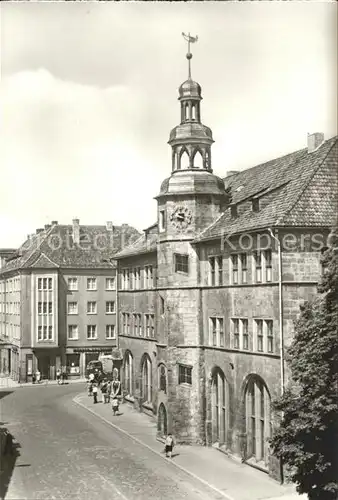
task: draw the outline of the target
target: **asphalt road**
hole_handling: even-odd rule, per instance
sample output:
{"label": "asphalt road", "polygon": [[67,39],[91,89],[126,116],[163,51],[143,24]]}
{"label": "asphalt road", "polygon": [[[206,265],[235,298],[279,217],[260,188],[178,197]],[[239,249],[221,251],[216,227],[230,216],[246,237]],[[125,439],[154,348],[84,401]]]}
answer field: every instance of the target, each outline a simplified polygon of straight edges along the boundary
{"label": "asphalt road", "polygon": [[168,459],[162,459],[148,449],[130,439],[85,410],[72,402],[72,398],[84,389],[82,383],[63,386],[53,386],[27,387],[4,391],[0,391],[1,423],[10,431],[18,445],[13,455],[4,457],[1,464],[0,499],[32,499],[36,500],[63,499],[143,500],[147,499],[196,500],[215,500],[220,498],[215,492],[190,476],[172,465]]}

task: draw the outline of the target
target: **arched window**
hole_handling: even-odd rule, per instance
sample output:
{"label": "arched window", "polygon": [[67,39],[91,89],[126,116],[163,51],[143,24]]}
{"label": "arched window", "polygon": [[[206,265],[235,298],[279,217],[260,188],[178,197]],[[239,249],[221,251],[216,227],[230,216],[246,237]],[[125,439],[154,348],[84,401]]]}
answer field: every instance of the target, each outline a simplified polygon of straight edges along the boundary
{"label": "arched window", "polygon": [[128,395],[132,396],[133,392],[133,359],[132,355],[128,350],[125,355],[124,364],[124,389]]}
{"label": "arched window", "polygon": [[189,120],[189,105],[190,104],[186,103],[185,108],[185,120]]}
{"label": "arched window", "polygon": [[246,422],[247,444],[247,458],[252,458],[258,462],[265,462],[267,465],[268,457],[268,440],[271,435],[271,399],[265,383],[260,377],[252,375],[248,381],[245,393]]}
{"label": "arched window", "polygon": [[152,366],[151,361],[148,355],[144,355],[141,367],[141,395],[143,402],[151,402],[152,398]]}
{"label": "arched window", "polygon": [[198,149],[194,154],[193,163],[194,168],[198,168],[202,169],[203,167],[203,158],[201,153]]}
{"label": "arched window", "polygon": [[159,389],[165,393],[167,392],[167,387],[166,374],[166,370],[164,365],[163,364],[159,366]]}
{"label": "arched window", "polygon": [[213,373],[211,390],[212,398],[212,442],[220,445],[225,444],[227,440],[228,414],[228,389],[226,380],[223,372],[218,368],[216,368]]}
{"label": "arched window", "polygon": [[196,110],[195,105],[192,105],[192,120],[195,120],[196,118]]}
{"label": "arched window", "polygon": [[183,151],[180,158],[180,165],[182,169],[189,169],[190,165],[190,159],[187,151],[185,150],[183,150]]}

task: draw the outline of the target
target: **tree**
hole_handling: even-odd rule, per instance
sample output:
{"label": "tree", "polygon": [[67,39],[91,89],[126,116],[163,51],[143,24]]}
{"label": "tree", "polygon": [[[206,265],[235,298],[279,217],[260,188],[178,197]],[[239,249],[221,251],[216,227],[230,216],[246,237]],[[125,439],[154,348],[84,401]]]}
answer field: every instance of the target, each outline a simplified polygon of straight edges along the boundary
{"label": "tree", "polygon": [[299,493],[307,493],[310,500],[338,500],[338,351],[338,224],[332,231],[329,238],[329,246],[322,255],[323,273],[317,296],[313,302],[305,304],[301,309],[300,317],[295,326],[295,333],[293,341],[288,351],[288,362],[291,374],[291,382],[282,396],[274,404],[274,409],[282,413],[281,423],[271,441],[272,452],[281,459]]}

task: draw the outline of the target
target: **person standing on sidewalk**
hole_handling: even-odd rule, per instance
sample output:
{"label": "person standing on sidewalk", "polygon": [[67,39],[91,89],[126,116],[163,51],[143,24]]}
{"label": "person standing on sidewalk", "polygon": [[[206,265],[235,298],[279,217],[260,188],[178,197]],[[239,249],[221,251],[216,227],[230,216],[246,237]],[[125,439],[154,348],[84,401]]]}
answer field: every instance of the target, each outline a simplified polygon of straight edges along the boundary
{"label": "person standing on sidewalk", "polygon": [[93,388],[93,392],[94,404],[98,403],[97,399],[98,389],[96,384],[94,384]]}
{"label": "person standing on sidewalk", "polygon": [[112,390],[112,386],[111,381],[108,381],[107,384],[107,389],[105,395],[105,403],[109,403],[110,401],[111,394]]}
{"label": "person standing on sidewalk", "polygon": [[41,374],[39,370],[37,370],[35,376],[36,374],[36,379],[37,383],[40,383],[41,379]]}
{"label": "person standing on sidewalk", "polygon": [[174,446],[174,441],[173,437],[171,433],[169,433],[165,441],[165,451],[166,457],[172,458],[172,453]]}
{"label": "person standing on sidewalk", "polygon": [[101,385],[102,402],[105,403],[106,403],[106,397],[107,387],[107,383],[106,379],[103,379]]}
{"label": "person standing on sidewalk", "polygon": [[61,372],[60,368],[58,368],[56,373],[56,377],[58,385],[60,385],[61,377]]}

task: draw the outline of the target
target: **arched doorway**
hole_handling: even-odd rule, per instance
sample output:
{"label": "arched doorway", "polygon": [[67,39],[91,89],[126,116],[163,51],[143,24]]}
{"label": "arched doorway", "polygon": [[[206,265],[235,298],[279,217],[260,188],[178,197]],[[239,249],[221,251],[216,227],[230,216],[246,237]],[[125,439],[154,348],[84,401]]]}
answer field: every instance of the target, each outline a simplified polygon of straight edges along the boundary
{"label": "arched doorway", "polygon": [[268,440],[271,435],[271,398],[265,383],[259,376],[253,375],[249,377],[246,387],[245,396],[246,436],[247,434],[246,458],[254,460],[257,462],[263,462],[267,466],[269,453],[268,444]]}
{"label": "arched doorway", "polygon": [[163,403],[161,403],[158,410],[158,434],[162,436],[166,436],[167,434],[167,414],[166,409]]}
{"label": "arched doorway", "polygon": [[212,443],[215,444],[222,445],[226,444],[227,439],[228,419],[228,389],[226,380],[224,374],[221,369],[217,368],[213,371],[211,386],[211,403],[212,425]]}

